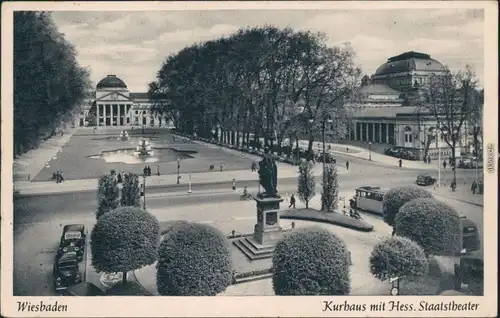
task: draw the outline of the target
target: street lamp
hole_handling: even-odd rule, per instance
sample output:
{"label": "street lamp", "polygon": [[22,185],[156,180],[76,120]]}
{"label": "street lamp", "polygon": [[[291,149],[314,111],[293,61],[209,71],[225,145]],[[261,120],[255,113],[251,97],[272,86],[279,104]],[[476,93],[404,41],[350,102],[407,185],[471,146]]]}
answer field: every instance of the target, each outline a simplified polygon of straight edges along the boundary
{"label": "street lamp", "polygon": [[146,173],[143,173],[143,209],[146,210]]}
{"label": "street lamp", "polygon": [[181,183],[180,182],[180,158],[177,158],[177,184]]}
{"label": "street lamp", "polygon": [[436,146],[438,150],[438,182],[437,187],[440,187],[441,181],[441,145],[440,147],[441,134],[446,135],[447,133],[447,131],[441,131],[441,129],[440,128],[436,128],[435,130],[434,128],[433,134],[436,138]]}
{"label": "street lamp", "polygon": [[[323,157],[323,181],[323,185],[325,185],[325,181],[326,175],[325,171],[326,167],[325,165],[326,161],[326,144],[325,135],[326,125],[327,123],[330,124],[333,122],[331,118],[328,117],[322,121],[322,137]],[[309,123],[313,123],[314,121],[313,119],[309,119]]]}
{"label": "street lamp", "polygon": [[142,134],[144,134],[144,121],[146,117],[145,111],[142,111],[142,128],[141,126],[142,130]]}
{"label": "street lamp", "polygon": [[372,143],[370,140],[369,145],[369,161],[372,161],[371,154],[371,147]]}

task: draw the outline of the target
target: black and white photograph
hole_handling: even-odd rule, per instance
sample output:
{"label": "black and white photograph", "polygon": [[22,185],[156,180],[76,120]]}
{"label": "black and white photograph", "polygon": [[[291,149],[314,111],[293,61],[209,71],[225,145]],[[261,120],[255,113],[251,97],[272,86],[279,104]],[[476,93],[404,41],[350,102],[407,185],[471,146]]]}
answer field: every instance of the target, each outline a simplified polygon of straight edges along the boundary
{"label": "black and white photograph", "polygon": [[[2,314],[10,317],[51,316],[293,316],[497,316],[497,257],[498,68],[497,3],[492,1],[462,2],[365,2],[208,2],[145,2],[3,3],[2,15]],[[177,305],[168,302],[171,296],[187,296]],[[107,300],[100,296],[120,296]],[[295,298],[277,296],[317,296]]]}

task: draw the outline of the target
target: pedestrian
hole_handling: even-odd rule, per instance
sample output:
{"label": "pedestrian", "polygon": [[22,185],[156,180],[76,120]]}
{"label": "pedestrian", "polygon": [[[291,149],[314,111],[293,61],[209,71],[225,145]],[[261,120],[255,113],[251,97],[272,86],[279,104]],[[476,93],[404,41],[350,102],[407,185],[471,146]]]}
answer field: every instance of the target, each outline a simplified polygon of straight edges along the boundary
{"label": "pedestrian", "polygon": [[472,193],[475,194],[476,190],[478,185],[477,185],[476,181],[473,181],[471,188]]}
{"label": "pedestrian", "polygon": [[58,169],[55,174],[56,178],[56,183],[60,183],[60,173]]}
{"label": "pedestrian", "polygon": [[62,171],[59,172],[60,183],[63,183],[64,181],[64,177]]}
{"label": "pedestrian", "polygon": [[346,169],[349,170],[349,161],[346,161]]}
{"label": "pedestrian", "polygon": [[150,166],[148,164],[147,168],[148,166],[148,176],[151,176],[152,171]]}
{"label": "pedestrian", "polygon": [[223,164],[220,164],[220,172],[224,171],[223,170]]}
{"label": "pedestrian", "polygon": [[430,155],[428,155],[427,160],[428,163],[430,164],[431,163],[431,159]]}
{"label": "pedestrian", "polygon": [[447,164],[446,160],[443,160],[443,168],[446,169]]}
{"label": "pedestrian", "polygon": [[402,159],[399,159],[398,161],[399,167],[402,167]]}
{"label": "pedestrian", "polygon": [[144,177],[145,176],[147,176],[148,170],[147,165],[146,165],[143,170]]}
{"label": "pedestrian", "polygon": [[425,156],[423,159],[424,163],[427,163],[427,158]]}
{"label": "pedestrian", "polygon": [[296,207],[296,201],[293,193],[290,198],[290,203],[289,207],[290,209],[293,205],[294,210]]}
{"label": "pedestrian", "polygon": [[346,147],[346,152],[349,152],[349,147]]}
{"label": "pedestrian", "polygon": [[252,172],[256,171],[256,167],[257,165],[255,161],[253,161],[251,165],[251,170]]}
{"label": "pedestrian", "polygon": [[157,175],[160,176],[160,167],[158,163],[157,166]]}

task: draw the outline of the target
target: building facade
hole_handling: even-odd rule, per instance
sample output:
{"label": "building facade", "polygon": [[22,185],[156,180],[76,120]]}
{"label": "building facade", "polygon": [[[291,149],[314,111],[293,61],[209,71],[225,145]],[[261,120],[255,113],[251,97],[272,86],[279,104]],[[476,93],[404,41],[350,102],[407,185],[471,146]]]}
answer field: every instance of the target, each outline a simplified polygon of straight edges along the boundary
{"label": "building facade", "polygon": [[163,127],[169,127],[170,123],[165,116],[155,113],[152,109],[152,104],[148,97],[147,93],[138,93],[130,92],[124,82],[115,75],[109,75],[97,83],[95,92],[92,97],[85,101],[84,109],[80,117],[80,126],[120,126]]}
{"label": "building facade", "polygon": [[[351,142],[380,149],[395,147],[402,147],[410,151],[419,159],[429,156],[434,159],[438,157],[438,151],[446,158],[451,155],[451,149],[445,140],[446,136],[442,134],[437,134],[437,122],[435,116],[427,109],[418,103],[409,103],[408,100],[415,97],[421,96],[432,75],[444,75],[448,72],[443,65],[426,54],[415,52],[408,52],[389,58],[387,62],[380,66],[369,79],[366,75],[363,79],[361,88],[357,91],[357,98],[347,105],[349,112],[349,138]],[[456,156],[471,152],[471,140],[466,123],[458,133],[459,141],[455,151]]]}

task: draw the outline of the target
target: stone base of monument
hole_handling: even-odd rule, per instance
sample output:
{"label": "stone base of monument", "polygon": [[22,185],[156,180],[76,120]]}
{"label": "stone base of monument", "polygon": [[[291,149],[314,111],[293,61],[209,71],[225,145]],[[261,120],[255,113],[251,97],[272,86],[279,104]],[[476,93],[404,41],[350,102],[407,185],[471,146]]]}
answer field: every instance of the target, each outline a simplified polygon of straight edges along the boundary
{"label": "stone base of monument", "polygon": [[284,200],[278,196],[266,197],[258,196],[253,198],[257,203],[257,223],[255,224],[253,236],[248,236],[232,242],[251,261],[262,259],[271,258],[274,252],[274,248],[277,242],[281,239],[283,234],[282,229],[279,224],[279,204]]}

